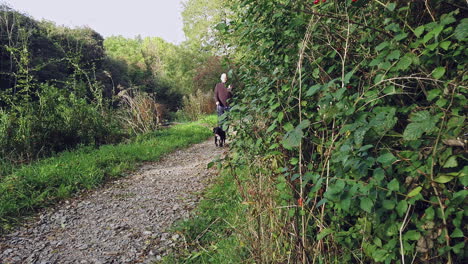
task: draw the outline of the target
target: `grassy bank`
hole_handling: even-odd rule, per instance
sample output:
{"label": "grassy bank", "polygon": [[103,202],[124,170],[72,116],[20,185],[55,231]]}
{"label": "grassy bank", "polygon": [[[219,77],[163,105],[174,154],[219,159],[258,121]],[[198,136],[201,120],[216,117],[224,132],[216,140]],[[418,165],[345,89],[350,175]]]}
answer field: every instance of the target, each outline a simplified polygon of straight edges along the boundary
{"label": "grassy bank", "polygon": [[22,216],[29,214],[40,208],[46,207],[60,200],[68,197],[80,190],[94,188],[105,182],[121,176],[135,168],[138,163],[157,160],[165,154],[204,140],[211,136],[211,128],[216,122],[216,116],[210,116],[196,122],[182,124],[137,137],[131,143],[115,145],[106,145],[96,149],[88,147],[84,147],[72,152],[64,152],[56,157],[45,159],[17,169],[11,174],[0,179],[0,215],[1,231],[5,231]]}
{"label": "grassy bank", "polygon": [[175,251],[163,259],[162,263],[246,263],[249,253],[242,241],[244,240],[241,235],[245,221],[245,215],[247,204],[242,202],[243,200],[239,194],[233,174],[226,170],[223,170],[220,176],[216,180],[214,184],[207,189],[202,200],[191,218],[175,225],[173,231],[183,236],[184,244],[179,245]]}

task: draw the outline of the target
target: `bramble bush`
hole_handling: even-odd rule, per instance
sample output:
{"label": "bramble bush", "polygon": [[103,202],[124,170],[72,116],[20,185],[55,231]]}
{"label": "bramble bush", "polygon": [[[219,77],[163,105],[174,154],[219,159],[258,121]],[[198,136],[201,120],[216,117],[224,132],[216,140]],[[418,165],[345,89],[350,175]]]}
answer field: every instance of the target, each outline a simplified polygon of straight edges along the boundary
{"label": "bramble bush", "polygon": [[330,1],[238,0],[230,2],[232,19],[215,27],[224,35],[222,41],[232,49],[231,59],[237,60],[243,89],[238,89],[231,113],[233,127],[238,133],[231,145],[236,153],[228,158],[227,168],[247,168],[251,176],[239,181],[238,186],[244,200],[250,207],[249,220],[244,232],[254,239],[247,246],[257,262],[348,263],[352,262],[369,263],[462,263],[467,256],[465,247],[468,185],[466,108],[467,102],[467,41],[468,23],[465,1]]}

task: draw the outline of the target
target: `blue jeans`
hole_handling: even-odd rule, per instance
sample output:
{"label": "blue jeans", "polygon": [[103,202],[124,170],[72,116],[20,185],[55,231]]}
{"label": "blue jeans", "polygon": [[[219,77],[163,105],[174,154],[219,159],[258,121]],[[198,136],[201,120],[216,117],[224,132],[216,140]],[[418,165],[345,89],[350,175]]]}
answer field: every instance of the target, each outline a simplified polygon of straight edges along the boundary
{"label": "blue jeans", "polygon": [[225,113],[225,112],[229,112],[230,108],[231,107],[226,107],[219,105],[217,105],[217,111],[218,117]]}
{"label": "blue jeans", "polygon": [[[231,111],[230,110],[230,107],[226,107],[219,105],[217,105],[218,123],[218,124],[221,128],[225,122],[227,118],[227,112]],[[226,130],[227,132],[227,128],[223,128]]]}

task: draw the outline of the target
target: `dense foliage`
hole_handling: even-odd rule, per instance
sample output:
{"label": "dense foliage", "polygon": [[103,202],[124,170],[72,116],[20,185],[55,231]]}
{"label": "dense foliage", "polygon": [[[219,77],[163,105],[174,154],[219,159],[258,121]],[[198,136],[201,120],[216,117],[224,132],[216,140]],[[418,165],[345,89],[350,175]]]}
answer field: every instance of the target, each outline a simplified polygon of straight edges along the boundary
{"label": "dense foliage", "polygon": [[468,169],[466,165],[467,57],[468,23],[466,2],[454,0],[440,1],[341,1],[237,0],[230,2],[233,18],[218,25],[217,29],[224,34],[220,41],[227,43],[238,66],[243,89],[237,92],[235,104],[230,114],[231,124],[237,132],[232,148],[238,153],[229,158],[227,168],[248,168],[251,176],[239,182],[239,189],[250,208],[250,220],[245,232],[255,239],[247,246],[258,263],[312,262],[365,263],[377,262],[388,263],[462,263],[467,256],[465,244],[466,233]]}
{"label": "dense foliage", "polygon": [[82,144],[92,144],[97,145],[109,142],[115,142],[120,138],[122,133],[114,119],[109,114],[107,101],[112,97],[112,87],[104,72],[105,55],[102,37],[90,28],[71,29],[57,26],[50,22],[38,22],[5,6],[0,7],[0,161],[10,160],[16,163],[27,161]]}
{"label": "dense foliage", "polygon": [[90,28],[67,28],[48,21],[39,22],[4,5],[0,5],[0,164],[0,175],[8,174],[10,166],[5,166],[9,163],[19,164],[81,145],[98,145],[117,142],[131,135],[152,130],[163,120],[169,118],[165,113],[182,109],[183,96],[188,98],[198,90],[205,92],[211,91],[216,83],[223,68],[220,58],[203,49],[195,40],[177,45],[166,42],[160,38],[140,38],[128,39],[120,36],[104,39],[101,35]]}

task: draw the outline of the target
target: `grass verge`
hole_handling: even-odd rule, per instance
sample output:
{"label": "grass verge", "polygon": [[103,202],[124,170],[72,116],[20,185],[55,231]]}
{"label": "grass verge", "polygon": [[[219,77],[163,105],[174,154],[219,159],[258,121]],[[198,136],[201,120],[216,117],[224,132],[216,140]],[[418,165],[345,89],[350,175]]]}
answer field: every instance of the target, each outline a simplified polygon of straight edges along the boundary
{"label": "grass verge", "polygon": [[147,134],[138,137],[130,143],[124,144],[102,146],[98,149],[84,147],[74,151],[64,152],[57,156],[38,161],[14,170],[13,173],[0,179],[0,232],[6,231],[23,216],[68,197],[80,190],[94,188],[107,181],[120,177],[125,173],[135,168],[138,163],[157,160],[166,154],[180,148],[186,147],[192,144],[201,142],[212,135],[210,128],[216,124],[216,116],[212,115],[195,122],[177,125],[167,129],[160,130]]}
{"label": "grass verge", "polygon": [[195,211],[194,216],[187,220],[178,223],[174,226],[172,231],[182,235],[184,239],[184,244],[177,247],[174,252],[163,258],[162,263],[170,264],[175,263],[247,263],[249,254],[248,250],[243,244],[239,230],[239,226],[246,223],[244,217],[246,208],[238,191],[233,175],[228,170],[223,170],[212,186],[207,189],[202,200]]}

